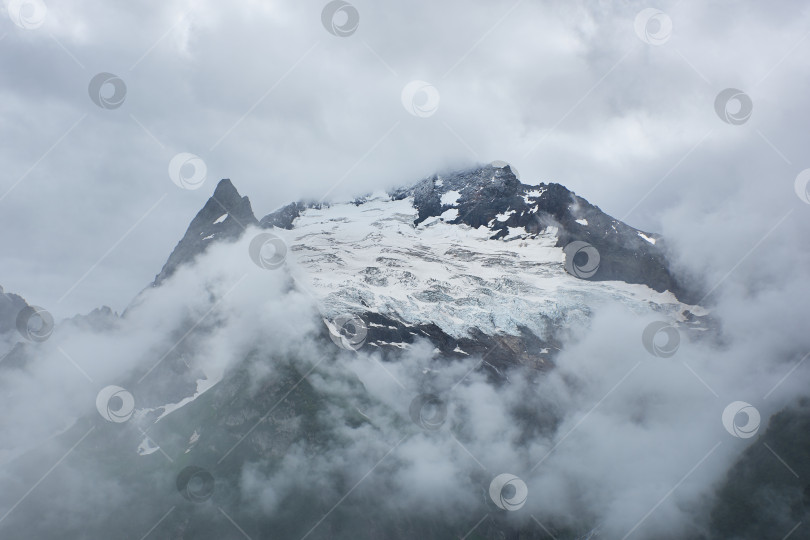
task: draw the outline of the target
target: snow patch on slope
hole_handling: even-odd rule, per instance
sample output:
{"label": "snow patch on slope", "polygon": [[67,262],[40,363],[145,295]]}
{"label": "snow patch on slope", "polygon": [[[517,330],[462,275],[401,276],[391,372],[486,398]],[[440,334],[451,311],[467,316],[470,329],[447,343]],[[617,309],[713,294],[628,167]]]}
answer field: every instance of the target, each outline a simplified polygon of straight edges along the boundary
{"label": "snow patch on slope", "polygon": [[295,278],[318,298],[324,317],[333,317],[343,313],[377,312],[410,325],[435,323],[454,338],[468,337],[471,330],[478,329],[488,334],[519,334],[523,324],[539,336],[547,336],[557,327],[587,321],[593,309],[603,303],[619,303],[638,313],[656,312],[663,316],[678,317],[687,307],[668,292],[659,293],[644,285],[617,282],[581,280],[565,272],[563,250],[556,246],[557,227],[550,226],[535,236],[520,228],[509,228],[507,237],[493,241],[491,228],[445,223],[450,214],[435,217],[413,226],[417,213],[411,197],[395,201],[385,195],[367,200],[360,206],[348,203],[304,210],[296,220],[292,230],[274,230],[289,246],[287,263]]}
{"label": "snow patch on slope", "polygon": [[651,237],[646,236],[646,235],[639,231],[638,234],[638,236],[642,238],[648,242],[652,244],[654,244],[656,243],[656,239]]}
{"label": "snow patch on slope", "polygon": [[140,444],[137,449],[137,453],[140,455],[148,455],[152,454],[160,449],[160,446],[154,445],[150,438],[147,435]]}
{"label": "snow patch on slope", "polygon": [[444,221],[451,221],[457,218],[459,213],[457,208],[452,208],[447,210],[440,215],[440,218]]}
{"label": "snow patch on slope", "polygon": [[218,377],[202,379],[196,381],[196,392],[191,396],[189,396],[176,403],[167,404],[157,408],[163,409],[162,414],[154,421],[156,423],[169,414],[183,407],[196,399],[219,382],[223,378],[221,373]]}
{"label": "snow patch on slope", "polygon": [[442,194],[440,201],[442,205],[455,205],[461,195],[459,191],[452,190]]}
{"label": "snow patch on slope", "polygon": [[515,212],[515,210],[510,210],[503,213],[497,214],[495,217],[496,220],[500,222],[504,222],[508,220]]}

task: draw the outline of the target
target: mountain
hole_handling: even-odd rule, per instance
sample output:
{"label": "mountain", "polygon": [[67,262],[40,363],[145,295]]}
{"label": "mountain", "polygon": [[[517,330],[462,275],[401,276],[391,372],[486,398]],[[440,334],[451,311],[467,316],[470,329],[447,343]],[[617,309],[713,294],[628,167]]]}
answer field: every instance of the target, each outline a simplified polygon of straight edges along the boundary
{"label": "mountain", "polygon": [[16,320],[19,312],[28,305],[24,298],[16,294],[10,293],[6,293],[0,285],[0,335],[10,333],[16,331]]}
{"label": "mountain", "polygon": [[0,285],[0,370],[12,368],[20,368],[24,363],[24,359],[20,354],[21,338],[17,329],[17,322],[19,314],[30,307],[24,298],[19,295],[6,292]]}
{"label": "mountain", "polygon": [[[478,229],[485,228],[490,239],[534,239],[546,232],[552,232],[556,238],[555,247],[562,247],[576,240],[588,242],[600,252],[600,263],[595,274],[587,278],[596,281],[621,281],[646,285],[658,292],[670,291],[685,302],[697,301],[697,292],[679,283],[670,270],[664,243],[660,236],[633,228],[606,214],[597,207],[557,183],[532,185],[522,184],[508,166],[487,165],[479,168],[426,178],[413,187],[396,190],[388,195],[391,203],[408,199],[408,205],[390,205],[398,211],[417,211],[412,225],[428,225],[437,221]],[[180,264],[191,259],[215,239],[235,238],[248,226],[257,224],[247,197],[240,197],[230,180],[226,179],[219,183],[213,195],[195,218],[155,281],[157,285]],[[262,228],[294,229],[303,214],[331,206],[300,202],[283,207],[257,221]],[[353,202],[364,211],[371,198],[365,197]]]}
{"label": "mountain", "polygon": [[219,240],[235,239],[242,234],[247,226],[258,224],[252,210],[248,197],[241,197],[229,179],[223,179],[218,184],[213,194],[191,222],[185,234],[170,255],[160,272],[155,278],[152,286],[158,286],[176,271],[177,267],[192,260],[206,249],[207,245]]}
{"label": "mountain", "polygon": [[806,523],[810,516],[810,483],[806,482],[810,474],[810,461],[808,455],[810,448],[810,401],[802,399],[798,403],[779,412],[771,418],[765,431],[743,454],[729,471],[720,491],[719,503],[713,510],[713,534],[719,538],[749,539],[773,537],[775,531],[796,532],[796,538],[807,538],[807,531],[799,531],[797,525]]}
{"label": "mountain", "polygon": [[[454,538],[519,540],[621,538],[654,501],[641,488],[664,491],[680,477],[660,479],[655,474],[690,448],[656,443],[654,452],[631,460],[640,467],[613,476],[614,460],[635,450],[607,436],[619,424],[638,441],[653,429],[648,416],[671,405],[655,368],[674,378],[679,364],[664,362],[673,351],[642,340],[644,324],[663,321],[689,351],[693,344],[722,347],[722,330],[705,307],[694,304],[702,295],[671,268],[664,237],[623,224],[559,184],[524,185],[508,165],[487,165],[428,177],[415,185],[342,203],[294,202],[258,219],[230,180],[221,180],[153,281],[120,316],[105,308],[59,323],[51,338],[16,345],[14,365],[0,373],[7,434],[34,433],[23,440],[5,436],[0,448],[4,488],[0,497],[0,536],[41,538],[252,538],[367,539]],[[772,492],[752,490],[773,464],[751,450],[717,482],[723,500],[712,508],[704,491],[660,508],[668,517],[683,511],[679,527],[650,518],[638,538],[745,538],[746,522],[763,531],[778,520],[751,511]],[[775,416],[764,437],[794,462],[808,452],[789,453],[788,442],[805,428],[806,407]],[[646,368],[654,376],[631,385],[628,410],[611,402],[619,385]],[[795,506],[802,504],[800,483],[780,476],[772,486]],[[589,418],[599,438],[578,439],[576,429]],[[627,508],[634,496],[646,507],[639,515]],[[603,312],[622,323],[605,331]],[[581,347],[591,333],[596,336],[596,350]],[[676,399],[696,402],[693,393]]]}
{"label": "mountain", "polygon": [[[633,309],[647,310],[650,304],[661,313],[695,325],[695,307],[687,305],[699,295],[680,283],[670,270],[662,237],[621,223],[559,184],[523,185],[508,165],[490,165],[426,178],[412,187],[370,195],[343,204],[293,203],[256,220],[247,197],[241,197],[229,180],[222,180],[205,206],[196,216],[154,283],[159,284],[182,263],[191,261],[215,241],[234,239],[252,224],[273,231],[285,242],[287,265],[298,286],[317,299],[321,313],[329,320],[349,313],[367,322],[365,344],[394,354],[421,337],[427,337],[444,354],[455,356],[489,353],[487,365],[496,373],[514,362],[546,369],[559,348],[561,333],[572,320],[586,320],[593,306],[618,301]],[[583,241],[598,251],[598,268],[586,278],[566,272],[564,246]]]}

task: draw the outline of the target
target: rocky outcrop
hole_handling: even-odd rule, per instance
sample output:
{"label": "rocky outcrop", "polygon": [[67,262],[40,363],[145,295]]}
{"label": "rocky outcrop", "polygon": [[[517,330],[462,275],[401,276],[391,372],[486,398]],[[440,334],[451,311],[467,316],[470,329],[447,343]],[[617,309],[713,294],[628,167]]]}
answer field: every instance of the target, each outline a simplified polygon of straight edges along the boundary
{"label": "rocky outcrop", "polygon": [[1,285],[0,287],[0,335],[12,332],[16,332],[16,320],[18,315],[22,309],[29,305],[21,296],[11,293],[6,293]]}
{"label": "rocky outcrop", "polygon": [[776,414],[770,419],[767,429],[756,441],[744,451],[734,466],[729,470],[725,482],[718,491],[718,501],[712,513],[712,538],[726,538],[738,540],[757,540],[765,538],[808,538],[805,528],[810,518],[810,414],[810,400],[804,399],[798,403]]}
{"label": "rocky outcrop", "polygon": [[178,266],[191,261],[206,250],[209,245],[215,241],[225,240],[238,238],[249,225],[259,225],[253,213],[248,197],[241,197],[229,179],[223,179],[218,184],[213,194],[191,222],[185,234],[172,252],[162,269],[153,282],[153,286],[157,286],[174,273]]}
{"label": "rocky outcrop", "polygon": [[549,227],[557,227],[558,246],[563,247],[576,240],[587,242],[599,251],[600,263],[595,275],[586,278],[595,281],[621,280],[630,283],[644,284],[659,292],[669,290],[685,303],[696,303],[700,298],[700,293],[685,285],[671,272],[664,240],[658,235],[636,229],[606,214],[602,210],[563,186],[555,183],[531,185],[521,183],[508,165],[501,167],[489,165],[469,170],[433,176],[423,180],[413,187],[396,191],[391,195],[398,200],[413,195],[418,214],[417,223],[452,210],[458,211],[456,217],[448,222],[492,229],[492,239],[505,238],[511,229],[520,228],[529,233],[537,233]]}

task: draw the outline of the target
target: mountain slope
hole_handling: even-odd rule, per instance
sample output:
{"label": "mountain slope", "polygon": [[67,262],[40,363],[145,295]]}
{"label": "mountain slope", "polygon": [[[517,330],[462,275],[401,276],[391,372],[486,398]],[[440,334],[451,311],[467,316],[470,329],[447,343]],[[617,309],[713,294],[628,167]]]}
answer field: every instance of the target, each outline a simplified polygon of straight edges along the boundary
{"label": "mountain slope", "polygon": [[208,245],[216,241],[234,239],[244,232],[245,227],[258,224],[252,210],[248,197],[241,197],[229,179],[223,179],[218,184],[213,194],[191,222],[186,232],[172,252],[160,272],[155,278],[153,285],[157,286],[174,273],[180,265],[190,262],[199,254],[205,251]]}
{"label": "mountain slope", "polygon": [[[292,203],[256,221],[247,197],[240,197],[230,180],[223,180],[194,220],[155,281],[157,286],[181,264],[190,262],[216,240],[232,240],[252,225],[271,230],[287,244],[286,265],[297,285],[316,300],[324,318],[359,316],[365,322],[366,344],[393,354],[411,345],[417,337],[428,337],[441,353],[453,356],[490,353],[488,365],[496,375],[507,365],[518,363],[544,369],[550,366],[567,326],[587,320],[594,306],[617,302],[638,313],[652,306],[664,316],[681,322],[693,317],[696,308],[680,301],[697,295],[679,284],[669,270],[661,238],[623,224],[558,184],[524,185],[507,166],[488,166],[427,178],[412,187],[363,197],[350,203],[324,204]],[[581,240],[597,248],[599,262],[596,272],[584,279],[567,273],[565,246]]]}
{"label": "mountain slope", "polygon": [[[247,200],[225,179],[195,218],[154,282],[120,318],[105,309],[60,327],[51,340],[21,348],[28,364],[0,381],[10,423],[4,435],[31,423],[41,438],[29,442],[27,455],[11,454],[14,470],[6,475],[0,508],[8,508],[41,477],[41,463],[54,464],[79,445],[48,482],[71,490],[69,500],[53,501],[47,490],[36,491],[1,526],[0,532],[36,537],[207,538],[319,538],[328,539],[391,538],[579,539],[620,537],[707,451],[681,443],[681,429],[701,429],[716,420],[706,403],[714,397],[678,362],[650,356],[641,344],[642,327],[652,319],[669,321],[681,331],[683,356],[702,373],[695,337],[717,335],[701,307],[685,303],[688,293],[675,294],[660,237],[623,225],[559,185],[523,186],[508,168],[488,166],[423,180],[413,187],[328,205],[293,203],[257,221]],[[661,502],[661,512],[689,524],[678,529],[665,519],[649,519],[636,536],[655,539],[722,538],[736,510],[721,508],[713,537],[693,501],[708,500],[707,483]],[[491,497],[491,481],[500,473],[514,474],[529,486],[525,511],[509,512]],[[597,272],[583,280],[565,248],[574,240],[600,246]],[[29,411],[13,397],[37,393],[60,396],[70,407],[43,406],[44,416],[27,423]],[[270,238],[284,264],[259,265],[253,242]],[[98,401],[111,386],[132,396],[131,409],[122,412],[124,398]],[[209,479],[191,489],[182,483],[190,469]],[[84,376],[66,362],[66,354],[85,370]],[[662,439],[654,429],[675,423]],[[623,439],[628,433],[639,446],[629,448]],[[621,325],[605,324],[619,314]]]}
{"label": "mountain slope", "polygon": [[508,165],[500,167],[492,165],[446,175],[438,175],[424,180],[412,188],[396,192],[395,197],[412,196],[414,205],[419,213],[416,224],[431,218],[444,215],[447,222],[454,224],[465,224],[475,228],[486,227],[492,232],[491,239],[508,238],[519,228],[529,235],[535,235],[551,228],[555,230],[558,248],[576,240],[585,241],[597,248],[600,255],[600,265],[590,280],[620,280],[629,283],[645,284],[659,292],[669,290],[685,301],[696,301],[694,293],[681,285],[670,272],[660,237],[633,228],[606,214],[596,207],[558,183],[531,185],[521,184]]}

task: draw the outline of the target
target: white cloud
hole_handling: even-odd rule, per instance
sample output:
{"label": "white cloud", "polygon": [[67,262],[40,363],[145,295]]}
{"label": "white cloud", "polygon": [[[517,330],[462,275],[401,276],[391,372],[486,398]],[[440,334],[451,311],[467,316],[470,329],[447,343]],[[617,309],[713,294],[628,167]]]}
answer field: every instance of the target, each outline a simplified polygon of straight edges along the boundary
{"label": "white cloud", "polygon": [[[157,9],[87,0],[49,5],[50,17],[40,29],[23,32],[6,19],[0,28],[7,54],[0,58],[0,129],[5,178],[0,181],[0,202],[5,287],[63,317],[107,303],[119,311],[152,278],[220,177],[231,177],[260,216],[293,199],[321,196],[342,179],[335,197],[411,182],[442,168],[501,158],[517,165],[524,182],[557,181],[634,226],[663,233],[678,263],[704,280],[722,325],[722,342],[686,343],[671,361],[649,358],[639,342],[643,319],[601,310],[548,376],[495,389],[475,374],[453,392],[449,407],[457,435],[489,472],[522,474],[531,489],[526,509],[561,525],[583,516],[622,536],[717,443],[722,444],[637,532],[641,536],[678,534],[706,507],[696,509],[744,447],[723,430],[719,417],[726,403],[743,398],[759,407],[765,419],[806,390],[806,371],[800,369],[765,400],[765,396],[807,349],[807,239],[810,211],[793,194],[793,178],[802,169],[808,119],[806,48],[807,9],[742,2],[719,5],[664,4],[674,23],[673,37],[664,45],[650,48],[634,35],[633,18],[646,4],[522,4],[514,8],[485,1],[383,5],[357,1],[361,28],[349,38],[335,38],[321,27],[319,2],[239,4],[196,2],[189,16],[172,29],[192,3],[170,0]],[[319,327],[312,305],[278,276],[252,267],[244,240],[215,248],[204,258],[202,275],[189,266],[158,291],[148,290],[121,328],[107,335],[77,330],[45,341],[29,371],[7,375],[2,384],[4,458],[34,445],[92,410],[96,389],[153,364],[176,340],[183,323],[200,317],[246,272],[246,277],[211,317],[224,325],[199,338],[193,355],[201,370],[226,369],[253,345],[317,354],[305,338]],[[404,417],[430,355],[420,348],[401,363],[385,365],[408,391],[366,357],[349,355],[344,364],[320,366],[311,383],[328,396],[352,398],[351,373],[360,379],[374,403],[362,413],[380,421],[376,427],[334,428],[347,442],[313,463],[296,449],[284,458],[289,468],[271,473],[254,463],[243,471],[245,493],[258,494],[258,507],[270,512],[296,480],[287,473],[309,467],[307,478],[322,483],[331,470],[356,480],[405,433],[393,419]],[[393,457],[401,467],[387,475],[409,508],[464,508],[480,500],[471,473],[481,468],[446,432],[433,437],[415,434]],[[200,155],[209,167],[208,189],[178,191],[166,175],[169,159],[182,150]],[[87,82],[99,71],[115,72],[127,82],[127,100],[119,110],[100,110],[87,97]],[[741,87],[754,99],[753,117],[743,126],[727,126],[714,114],[713,99],[725,87]],[[400,90],[414,78],[431,82],[441,93],[441,108],[430,118],[414,118],[401,107]],[[464,376],[477,358],[447,366],[433,383],[438,389]],[[526,408],[560,418],[556,430],[514,415]],[[102,256],[167,192],[168,196],[106,257]],[[94,380],[93,385],[58,351],[61,346]],[[273,376],[273,368],[254,366],[255,379]],[[91,272],[63,302],[58,301],[91,267]],[[535,472],[528,470],[559,443]]]}

